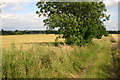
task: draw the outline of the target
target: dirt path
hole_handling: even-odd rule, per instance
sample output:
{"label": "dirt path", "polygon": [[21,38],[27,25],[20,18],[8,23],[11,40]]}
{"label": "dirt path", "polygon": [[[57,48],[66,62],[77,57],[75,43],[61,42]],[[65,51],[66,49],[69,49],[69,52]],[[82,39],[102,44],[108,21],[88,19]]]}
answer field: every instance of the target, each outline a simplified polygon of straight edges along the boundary
{"label": "dirt path", "polygon": [[113,43],[112,42],[111,52],[112,60],[112,64],[110,70],[111,75],[110,73],[112,79],[113,78],[117,78],[118,73],[117,75],[116,71],[117,69],[116,68],[116,57],[115,56],[117,55],[115,54],[119,52],[116,50],[120,48],[120,40],[119,39],[120,35],[118,34],[112,34],[112,37],[110,38],[113,38],[117,41]]}
{"label": "dirt path", "polygon": [[80,72],[80,77],[82,78],[84,75],[85,74],[89,71],[89,69],[95,65],[96,63],[97,58],[100,56],[103,49],[103,48],[98,52],[100,53],[96,55],[93,59],[88,65],[85,69]]}
{"label": "dirt path", "polygon": [[[97,56],[96,56],[95,60],[91,61],[87,67],[80,73],[80,77],[83,78],[85,74],[87,74],[89,72],[90,68],[94,67],[97,63],[97,61],[98,63],[100,59],[105,56],[105,55],[101,53],[103,49],[103,47]],[[115,70],[114,59],[114,55],[111,51],[111,57],[112,57],[111,61],[112,59],[111,64],[113,65],[111,65],[109,70],[110,76],[110,78],[117,78]],[[113,35],[111,38],[113,37],[116,41],[115,43],[112,43],[112,45],[111,49],[116,49],[116,45],[118,45],[118,40],[119,42],[118,37],[119,39],[118,35]],[[93,71],[94,73],[94,70]]]}

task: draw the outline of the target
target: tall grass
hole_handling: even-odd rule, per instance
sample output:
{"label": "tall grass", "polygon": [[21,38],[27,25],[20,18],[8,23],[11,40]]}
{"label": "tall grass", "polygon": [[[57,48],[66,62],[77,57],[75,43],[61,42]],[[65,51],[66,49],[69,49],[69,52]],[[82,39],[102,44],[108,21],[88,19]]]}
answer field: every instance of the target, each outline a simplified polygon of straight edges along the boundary
{"label": "tall grass", "polygon": [[[85,47],[71,46],[64,45],[54,46],[53,45],[51,46],[34,44],[31,48],[27,49],[26,50],[21,48],[21,49],[16,48],[15,44],[12,44],[11,49],[7,50],[8,49],[3,49],[2,66],[3,70],[2,77],[5,78],[77,78],[84,74],[79,74],[82,72],[88,67],[91,62],[96,60],[98,55],[102,53],[103,56],[105,52],[105,55],[104,57],[100,57],[99,59],[107,60],[109,58],[105,57],[105,56],[109,55],[110,50],[109,49],[109,43],[107,39],[102,39],[104,40],[95,41],[90,45]],[[108,62],[110,61],[106,61],[105,63],[103,63],[98,66],[94,67],[96,68],[96,67],[100,69],[106,69],[106,66],[108,67],[108,63],[107,65],[106,62]],[[104,77],[103,75],[109,74],[106,72],[106,73],[102,75],[102,72],[98,77]],[[90,77],[96,77],[94,75]],[[103,67],[103,68],[100,67],[104,66]],[[98,62],[100,62],[99,60]]]}
{"label": "tall grass", "polygon": [[82,77],[83,78],[111,78],[110,73],[111,59],[111,43],[106,41],[101,41],[101,43],[100,43],[102,47],[102,48],[99,53],[96,57],[96,60],[92,62],[92,63],[89,68],[84,74]]}
{"label": "tall grass", "polygon": [[0,50],[0,80],[2,77],[2,58],[1,47]]}
{"label": "tall grass", "polygon": [[113,77],[118,78],[120,79],[119,77],[120,75],[120,41],[118,39],[118,42],[114,43],[113,42],[112,51],[112,63],[114,63],[113,65],[114,73],[113,71],[114,75],[112,75]]}
{"label": "tall grass", "polygon": [[1,47],[2,43],[1,44],[2,40],[1,42],[2,38],[0,36],[0,80],[2,77],[2,45]]}

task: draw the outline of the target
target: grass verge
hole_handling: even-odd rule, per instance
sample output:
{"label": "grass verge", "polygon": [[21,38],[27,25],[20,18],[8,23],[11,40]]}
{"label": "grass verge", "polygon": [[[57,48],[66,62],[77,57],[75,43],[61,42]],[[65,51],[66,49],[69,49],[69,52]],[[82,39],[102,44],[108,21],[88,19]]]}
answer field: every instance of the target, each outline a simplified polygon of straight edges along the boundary
{"label": "grass verge", "polygon": [[[108,38],[105,38],[101,40],[96,40],[92,42],[94,43],[90,45],[85,47],[71,46],[64,45],[54,46],[41,45],[35,44],[30,48],[26,50],[22,49],[22,46],[21,49],[17,49],[15,46],[15,44],[12,44],[11,49],[7,50],[8,49],[3,49],[2,65],[3,70],[2,77],[5,78],[76,78],[85,77],[90,78],[88,77],[97,78],[103,78],[109,77],[108,70],[109,63],[110,61],[109,57],[110,51],[110,44]],[[79,74],[82,72],[87,69],[87,67],[93,62],[94,62],[93,66],[89,69],[87,73]],[[92,74],[94,75],[89,75]],[[97,76],[96,74],[97,72]]]}

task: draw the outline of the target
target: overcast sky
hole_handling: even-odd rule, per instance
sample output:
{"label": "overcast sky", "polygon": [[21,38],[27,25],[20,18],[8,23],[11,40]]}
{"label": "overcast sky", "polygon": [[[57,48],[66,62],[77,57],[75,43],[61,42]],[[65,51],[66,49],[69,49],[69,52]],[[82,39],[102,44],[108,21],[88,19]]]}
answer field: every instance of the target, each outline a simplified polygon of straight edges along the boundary
{"label": "overcast sky", "polygon": [[[38,10],[36,6],[37,1],[40,1],[38,0],[31,1],[29,0],[30,1],[26,0],[10,0],[12,1],[8,0],[3,0],[2,3],[2,7],[1,5],[2,10],[2,14],[1,21],[2,19],[2,24],[0,28],[2,29],[9,30],[17,30],[15,29],[20,30],[43,30],[47,29],[43,26],[44,23],[42,22],[44,18],[45,17],[38,17],[38,15],[36,13],[37,9]],[[106,6],[107,10],[107,14],[110,15],[111,15],[110,20],[105,23],[107,30],[118,30],[118,1],[120,1],[120,0],[103,0],[107,7]]]}

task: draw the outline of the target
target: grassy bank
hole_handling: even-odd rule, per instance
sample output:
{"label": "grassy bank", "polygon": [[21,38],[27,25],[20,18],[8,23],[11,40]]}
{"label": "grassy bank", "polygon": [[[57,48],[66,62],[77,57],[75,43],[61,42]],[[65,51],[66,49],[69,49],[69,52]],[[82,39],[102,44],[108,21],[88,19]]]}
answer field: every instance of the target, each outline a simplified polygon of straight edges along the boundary
{"label": "grassy bank", "polygon": [[109,76],[108,69],[110,61],[110,56],[109,56],[111,51],[110,46],[109,38],[104,38],[101,40],[93,40],[93,42],[91,45],[84,47],[73,46],[61,45],[57,46],[51,45],[46,45],[34,44],[28,49],[23,49],[22,46],[19,50],[15,45],[16,44],[12,44],[11,49],[3,49],[3,59],[2,63],[3,73],[2,77],[5,78],[5,77],[10,78],[76,78],[85,77],[90,78],[88,77],[95,78],[108,78]]}
{"label": "grassy bank", "polygon": [[84,74],[82,77],[83,78],[111,78],[110,73],[111,59],[111,43],[109,42],[102,41],[99,43],[103,46],[99,53],[96,57],[96,60],[92,62],[92,63],[89,68]]}
{"label": "grassy bank", "polygon": [[112,68],[113,72],[112,73],[114,74],[110,75],[114,78],[119,78],[120,74],[120,40],[119,39],[120,35],[116,34],[117,35],[113,35],[112,39],[114,39],[114,41],[112,41],[112,50],[111,48],[112,52],[111,54],[112,56],[112,65],[113,63]]}

